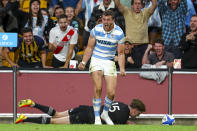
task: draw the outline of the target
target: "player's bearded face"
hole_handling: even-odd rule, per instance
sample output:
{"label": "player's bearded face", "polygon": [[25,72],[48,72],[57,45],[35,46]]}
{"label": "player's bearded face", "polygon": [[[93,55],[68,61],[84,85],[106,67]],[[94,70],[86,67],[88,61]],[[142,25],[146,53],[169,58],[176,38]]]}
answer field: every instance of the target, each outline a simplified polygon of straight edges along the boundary
{"label": "player's bearded face", "polygon": [[113,20],[112,16],[104,16],[103,14],[102,19],[102,21],[104,30],[108,32],[112,30],[114,27],[114,18]]}
{"label": "player's bearded face", "polygon": [[23,33],[23,37],[25,44],[31,44],[33,40],[33,36],[32,32],[25,32],[27,33]]}
{"label": "player's bearded face", "polygon": [[62,18],[60,19],[59,19],[58,23],[60,27],[61,31],[66,31],[68,24],[68,22],[66,18]]}

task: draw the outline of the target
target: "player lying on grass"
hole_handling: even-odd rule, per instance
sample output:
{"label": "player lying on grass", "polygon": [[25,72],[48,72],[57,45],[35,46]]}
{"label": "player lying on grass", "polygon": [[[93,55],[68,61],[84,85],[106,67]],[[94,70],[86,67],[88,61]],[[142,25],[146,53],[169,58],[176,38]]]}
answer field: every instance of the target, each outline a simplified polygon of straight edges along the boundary
{"label": "player lying on grass", "polygon": [[[36,103],[29,99],[25,100],[21,100],[18,105],[20,107],[30,107],[38,109],[52,117],[48,117],[44,116],[35,118],[36,117],[28,117],[22,114],[16,119],[15,123],[17,124],[23,122],[28,122],[42,124],[94,124],[95,119],[94,116],[94,111],[92,106],[81,105],[76,108],[71,109],[63,112],[57,112],[51,107],[46,106]],[[115,125],[116,124],[127,124],[132,123],[129,121],[129,117],[134,118],[139,115],[146,110],[144,104],[141,100],[137,99],[133,99],[130,105],[129,106],[121,102],[113,102],[111,107],[109,111],[109,116]],[[102,105],[101,112],[103,111],[103,107]],[[104,121],[101,122],[104,124]]]}

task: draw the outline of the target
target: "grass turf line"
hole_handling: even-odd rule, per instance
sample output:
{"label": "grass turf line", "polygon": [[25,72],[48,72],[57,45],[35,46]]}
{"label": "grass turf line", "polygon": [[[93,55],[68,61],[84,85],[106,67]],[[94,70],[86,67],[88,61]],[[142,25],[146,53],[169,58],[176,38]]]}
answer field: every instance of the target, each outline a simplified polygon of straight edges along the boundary
{"label": "grass turf line", "polygon": [[100,126],[92,125],[81,124],[77,125],[57,125],[53,124],[49,125],[31,124],[20,124],[16,125],[12,124],[0,124],[0,131],[67,131],[89,131],[128,131],[197,131],[197,126],[185,126],[175,125],[171,126],[161,125],[117,125],[113,126],[105,125]]}

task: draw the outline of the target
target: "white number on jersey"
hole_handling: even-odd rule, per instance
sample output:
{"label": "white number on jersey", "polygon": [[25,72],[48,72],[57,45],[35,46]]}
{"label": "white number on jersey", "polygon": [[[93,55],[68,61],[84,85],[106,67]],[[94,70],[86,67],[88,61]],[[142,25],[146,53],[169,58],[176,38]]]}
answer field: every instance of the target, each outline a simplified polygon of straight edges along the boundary
{"label": "white number on jersey", "polygon": [[117,102],[112,104],[110,109],[108,110],[111,112],[113,112],[117,110],[120,110],[120,107],[119,107]]}

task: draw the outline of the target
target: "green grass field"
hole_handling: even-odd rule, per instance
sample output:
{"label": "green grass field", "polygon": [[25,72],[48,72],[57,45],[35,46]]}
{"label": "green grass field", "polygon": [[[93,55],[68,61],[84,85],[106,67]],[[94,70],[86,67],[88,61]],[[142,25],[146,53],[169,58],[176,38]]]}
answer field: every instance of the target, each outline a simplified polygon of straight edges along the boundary
{"label": "green grass field", "polygon": [[104,125],[100,126],[90,125],[48,125],[30,124],[20,124],[16,125],[12,124],[0,124],[0,131],[197,131],[197,126],[185,126],[175,125],[171,126],[157,125],[118,125],[112,126]]}

